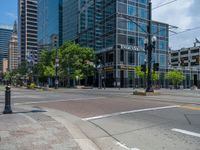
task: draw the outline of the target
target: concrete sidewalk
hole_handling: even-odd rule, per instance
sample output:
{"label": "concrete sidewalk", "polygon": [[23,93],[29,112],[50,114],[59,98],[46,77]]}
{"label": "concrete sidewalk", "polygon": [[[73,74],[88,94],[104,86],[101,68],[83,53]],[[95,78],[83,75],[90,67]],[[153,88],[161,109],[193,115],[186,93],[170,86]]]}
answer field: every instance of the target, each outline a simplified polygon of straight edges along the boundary
{"label": "concrete sidewalk", "polygon": [[13,114],[2,114],[3,109],[3,105],[0,105],[0,150],[101,150],[126,150],[126,148],[118,146],[117,141],[108,135],[100,129],[94,125],[88,122],[84,121],[77,117],[65,112],[53,109],[45,108],[41,108],[29,105],[20,105],[14,106]]}
{"label": "concrete sidewalk", "polygon": [[[31,110],[16,108],[16,106],[13,114],[9,114],[3,115],[5,114],[0,113],[0,150],[19,150],[17,149],[24,150],[80,150],[79,146],[73,138],[65,126],[49,116],[45,114],[44,114],[43,110],[41,110],[37,108]],[[0,107],[0,111],[2,112],[4,108]]]}

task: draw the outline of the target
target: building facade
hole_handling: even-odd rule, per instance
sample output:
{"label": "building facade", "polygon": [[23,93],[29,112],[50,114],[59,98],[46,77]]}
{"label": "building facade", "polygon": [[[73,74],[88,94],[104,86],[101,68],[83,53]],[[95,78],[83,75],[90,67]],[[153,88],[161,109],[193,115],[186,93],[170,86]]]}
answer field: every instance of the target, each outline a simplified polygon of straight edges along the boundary
{"label": "building facade", "polygon": [[[131,87],[143,85],[135,74],[134,67],[145,63],[146,55],[144,48],[144,41],[147,36],[148,12],[149,8],[148,4],[149,0],[76,0],[63,0],[63,41],[75,41],[82,46],[93,48],[103,65],[103,69],[102,76],[105,77],[106,82],[106,86],[111,87],[115,86],[118,84],[122,87]],[[153,35],[157,36],[156,48],[153,52],[153,63],[159,63],[161,76],[160,83],[161,87],[166,85],[164,78],[164,74],[167,69],[168,63],[168,25],[160,22],[153,21],[151,29]]]}
{"label": "building facade", "polygon": [[2,64],[3,68],[2,66],[2,72],[3,74],[7,72],[8,70],[8,59],[7,58],[3,58],[3,64],[2,62],[3,66]]}
{"label": "building facade", "polygon": [[17,69],[19,64],[20,57],[18,47],[18,41],[17,28],[17,24],[15,21],[12,34],[9,42],[8,61],[8,69],[11,71]]}
{"label": "building facade", "polygon": [[62,0],[38,0],[38,42],[39,50],[44,49],[51,49],[56,48],[62,45],[62,4]]}
{"label": "building facade", "polygon": [[18,28],[19,26],[18,33],[19,47],[21,54],[21,62],[25,62],[26,61],[28,57],[33,59],[32,60],[35,62],[37,62],[37,58],[38,46],[37,42],[38,26],[37,12],[38,0],[18,0]]}
{"label": "building facade", "polygon": [[0,28],[0,73],[4,72],[3,71],[3,61],[4,57],[6,59],[8,59],[8,55],[9,43],[10,38],[13,30],[11,29],[4,28]]}
{"label": "building facade", "polygon": [[189,88],[193,86],[194,85],[200,88],[200,46],[195,45],[194,47],[187,48],[183,48],[179,50],[174,50],[170,51],[170,55],[169,53],[170,59],[170,64],[169,69],[174,69],[179,70],[184,72],[185,78],[185,79],[182,84],[184,88]]}

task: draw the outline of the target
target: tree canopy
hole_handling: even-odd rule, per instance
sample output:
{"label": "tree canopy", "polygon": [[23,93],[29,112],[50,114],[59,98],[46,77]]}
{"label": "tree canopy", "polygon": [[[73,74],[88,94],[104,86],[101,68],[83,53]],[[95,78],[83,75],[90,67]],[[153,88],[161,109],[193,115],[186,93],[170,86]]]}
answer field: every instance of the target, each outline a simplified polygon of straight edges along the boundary
{"label": "tree canopy", "polygon": [[183,72],[177,70],[173,70],[171,71],[170,71],[166,74],[165,78],[172,82],[173,85],[176,86],[180,84],[185,78],[184,74],[183,73]]}
{"label": "tree canopy", "polygon": [[[145,73],[143,72],[141,66],[136,66],[135,69],[136,75],[141,78],[144,78]],[[152,80],[154,81],[158,81],[159,79],[159,73],[156,71],[152,71]],[[147,68],[146,71],[146,77],[147,79],[148,70]]]}

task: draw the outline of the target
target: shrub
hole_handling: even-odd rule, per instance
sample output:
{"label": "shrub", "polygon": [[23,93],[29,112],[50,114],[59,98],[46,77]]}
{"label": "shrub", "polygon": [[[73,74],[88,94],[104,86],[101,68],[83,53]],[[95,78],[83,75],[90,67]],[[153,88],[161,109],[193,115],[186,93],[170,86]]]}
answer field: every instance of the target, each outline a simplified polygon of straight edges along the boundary
{"label": "shrub", "polygon": [[35,89],[36,87],[37,86],[33,83],[32,82],[29,86],[28,84],[28,88],[31,89]]}

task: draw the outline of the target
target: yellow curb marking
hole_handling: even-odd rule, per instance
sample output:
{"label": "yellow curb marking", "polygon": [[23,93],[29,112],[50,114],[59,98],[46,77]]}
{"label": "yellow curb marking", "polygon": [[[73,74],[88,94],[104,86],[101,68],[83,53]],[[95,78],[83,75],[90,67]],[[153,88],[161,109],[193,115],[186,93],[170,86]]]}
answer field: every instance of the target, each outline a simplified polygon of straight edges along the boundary
{"label": "yellow curb marking", "polygon": [[182,108],[189,109],[193,110],[200,111],[200,107],[196,107],[188,106],[178,106],[178,108]]}

